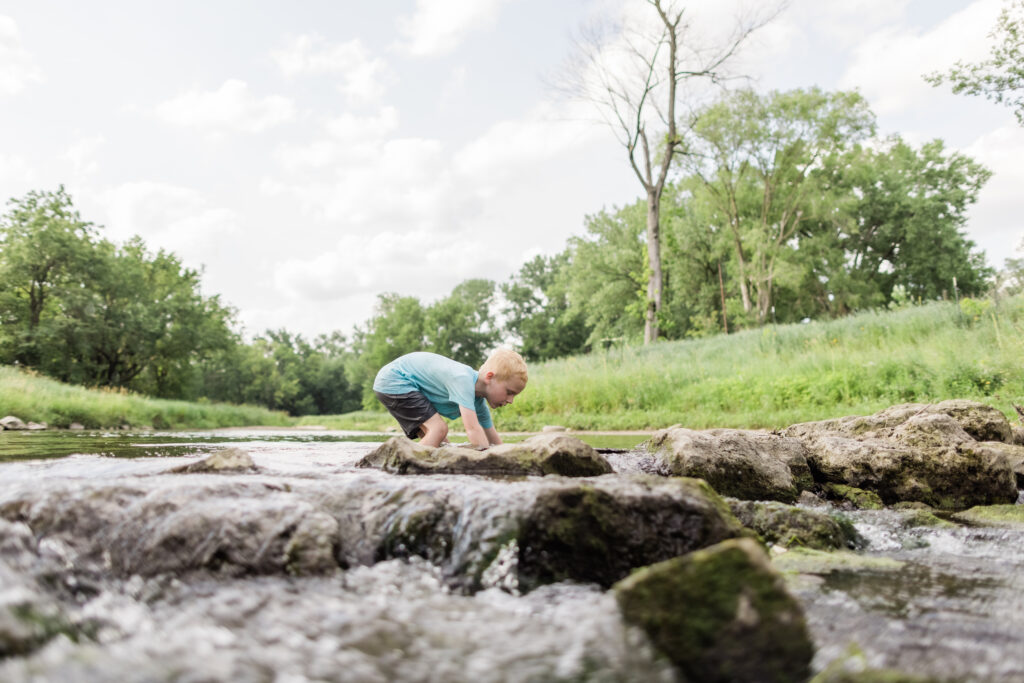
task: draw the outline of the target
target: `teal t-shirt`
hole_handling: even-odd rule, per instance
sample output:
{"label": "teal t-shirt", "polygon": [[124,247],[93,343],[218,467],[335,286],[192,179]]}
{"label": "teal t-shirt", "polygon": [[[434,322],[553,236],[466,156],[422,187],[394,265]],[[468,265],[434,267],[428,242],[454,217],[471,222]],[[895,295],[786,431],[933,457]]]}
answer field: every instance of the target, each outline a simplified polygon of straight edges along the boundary
{"label": "teal t-shirt", "polygon": [[460,418],[460,406],[475,411],[482,428],[491,428],[493,424],[489,408],[484,397],[475,397],[475,386],[479,373],[469,366],[437,354],[426,352],[414,352],[400,357],[380,369],[373,384],[373,390],[384,394],[399,395],[415,391],[422,393],[442,416],[452,419]]}

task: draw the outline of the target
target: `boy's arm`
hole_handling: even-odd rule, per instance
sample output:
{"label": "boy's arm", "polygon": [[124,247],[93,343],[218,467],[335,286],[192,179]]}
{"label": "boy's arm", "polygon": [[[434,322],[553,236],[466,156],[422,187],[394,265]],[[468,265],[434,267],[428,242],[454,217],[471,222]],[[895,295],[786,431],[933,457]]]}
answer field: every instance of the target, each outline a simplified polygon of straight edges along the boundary
{"label": "boy's arm", "polygon": [[489,444],[488,436],[485,431],[481,426],[475,410],[460,406],[460,413],[467,436],[469,440],[474,446],[483,447],[487,447]]}
{"label": "boy's arm", "polygon": [[503,443],[494,426],[484,429],[484,432],[487,438],[491,445],[498,445]]}

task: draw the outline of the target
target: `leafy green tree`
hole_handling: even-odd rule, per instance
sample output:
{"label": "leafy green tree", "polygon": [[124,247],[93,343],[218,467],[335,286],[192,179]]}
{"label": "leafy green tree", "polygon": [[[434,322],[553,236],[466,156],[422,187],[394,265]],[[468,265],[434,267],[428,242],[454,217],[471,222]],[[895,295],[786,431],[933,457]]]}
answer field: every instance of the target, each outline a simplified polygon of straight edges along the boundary
{"label": "leafy green tree", "polygon": [[945,74],[936,72],[924,77],[935,87],[949,82],[954,93],[981,96],[1011,108],[1019,124],[1024,125],[1024,0],[1015,0],[1004,7],[990,36],[993,40],[990,57],[978,63],[970,64],[959,61]]}
{"label": "leafy green tree", "polygon": [[505,300],[506,327],[510,335],[519,339],[521,352],[526,361],[538,361],[581,353],[590,350],[587,341],[591,330],[585,321],[585,314],[581,307],[571,307],[568,288],[569,250],[550,257],[539,255],[523,265],[518,273],[500,287]]}
{"label": "leafy green tree", "polygon": [[731,237],[736,275],[744,312],[755,313],[758,323],[768,322],[774,309],[774,291],[780,280],[791,283],[799,271],[791,267],[801,226],[816,215],[825,215],[833,208],[821,184],[819,169],[833,157],[874,132],[874,119],[864,99],[856,93],[827,93],[816,88],[760,95],[752,90],[737,90],[700,113],[695,128],[695,153],[684,158],[683,166],[700,179]]}
{"label": "leafy green tree", "polygon": [[487,353],[498,343],[500,333],[495,320],[495,283],[485,279],[469,279],[457,285],[450,295],[437,301],[426,309],[424,321],[425,349],[435,352],[474,367],[479,367],[486,358]]}
{"label": "leafy green tree", "polygon": [[23,198],[10,200],[8,212],[0,218],[0,320],[4,329],[3,346],[0,350],[0,360],[37,366],[46,351],[45,338],[53,333],[47,328],[47,315],[55,310],[55,300],[63,292],[86,286],[94,252],[98,245],[97,232],[93,224],[82,220],[65,188],[61,186],[54,192],[31,191]]}
{"label": "leafy green tree", "polygon": [[379,294],[374,316],[363,327],[355,330],[353,343],[356,359],[349,366],[347,375],[350,382],[362,388],[362,400],[365,408],[374,409],[379,407],[372,390],[372,384],[378,370],[384,365],[398,357],[410,352],[423,350],[428,346],[425,332],[426,312],[418,298],[390,293]]}

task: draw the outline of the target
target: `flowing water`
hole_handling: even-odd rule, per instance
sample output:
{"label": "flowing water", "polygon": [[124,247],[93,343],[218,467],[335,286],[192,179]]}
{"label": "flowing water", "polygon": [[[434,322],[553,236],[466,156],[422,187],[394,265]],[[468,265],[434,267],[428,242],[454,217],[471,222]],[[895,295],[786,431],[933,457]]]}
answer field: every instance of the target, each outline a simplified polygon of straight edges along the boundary
{"label": "flowing water", "polygon": [[[211,433],[0,433],[0,680],[137,681],[674,681],[677,675],[639,630],[624,623],[611,592],[597,585],[562,581],[527,591],[515,580],[516,547],[508,541],[509,523],[543,493],[561,486],[560,478],[505,480],[458,476],[400,477],[354,467],[385,436],[319,431],[219,430]],[[1024,681],[1024,529],[912,526],[905,510],[847,512],[869,544],[849,564],[785,565],[789,590],[803,603],[816,648],[815,671],[858,648],[869,666],[929,675],[941,680]],[[167,474],[227,445],[249,452],[259,470],[243,474]],[[619,477],[657,469],[642,451],[607,454]],[[595,446],[631,447],[639,438],[589,439]],[[323,539],[346,538],[340,548]]]}

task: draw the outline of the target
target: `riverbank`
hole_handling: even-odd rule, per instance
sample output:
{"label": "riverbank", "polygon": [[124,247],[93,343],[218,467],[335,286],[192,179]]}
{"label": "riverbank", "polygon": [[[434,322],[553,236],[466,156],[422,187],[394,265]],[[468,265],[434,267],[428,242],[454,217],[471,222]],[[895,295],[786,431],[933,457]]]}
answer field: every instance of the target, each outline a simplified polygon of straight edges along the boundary
{"label": "riverbank", "polygon": [[282,412],[251,406],[156,399],[125,392],[72,386],[13,367],[0,366],[0,417],[13,415],[26,422],[44,423],[53,428],[65,428],[77,423],[88,429],[150,428],[161,429],[203,429],[251,424],[278,426],[290,425],[295,421]]}

